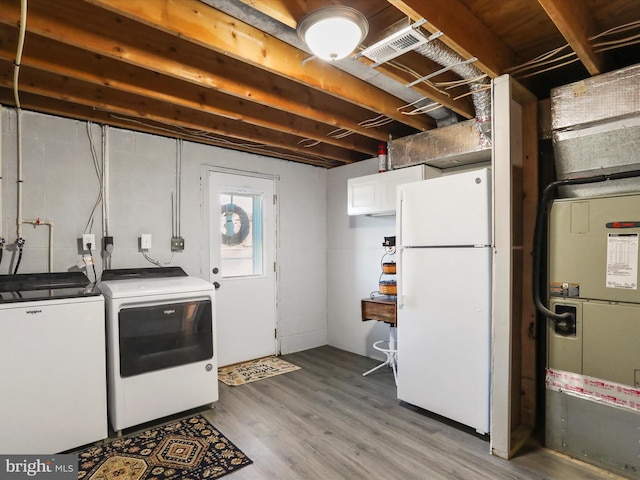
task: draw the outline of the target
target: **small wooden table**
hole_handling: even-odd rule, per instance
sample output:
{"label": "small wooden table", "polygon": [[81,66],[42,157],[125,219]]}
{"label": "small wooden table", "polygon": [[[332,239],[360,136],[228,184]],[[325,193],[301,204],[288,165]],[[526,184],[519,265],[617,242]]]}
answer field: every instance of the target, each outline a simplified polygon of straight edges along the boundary
{"label": "small wooden table", "polygon": [[373,320],[381,321],[389,324],[392,326],[396,326],[397,320],[397,302],[396,297],[386,296],[380,296],[382,297],[366,298],[361,300],[361,309],[362,321]]}

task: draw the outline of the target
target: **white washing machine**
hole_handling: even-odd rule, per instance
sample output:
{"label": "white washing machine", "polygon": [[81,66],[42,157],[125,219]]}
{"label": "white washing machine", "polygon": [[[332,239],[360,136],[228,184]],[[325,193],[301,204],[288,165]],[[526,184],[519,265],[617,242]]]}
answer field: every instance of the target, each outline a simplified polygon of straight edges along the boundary
{"label": "white washing machine", "polygon": [[126,428],[218,401],[217,359],[214,311],[214,286],[205,280],[188,276],[180,267],[154,267],[152,268],[105,270],[98,286],[105,298],[107,333],[108,385],[108,406],[110,422],[114,430],[119,433]]}
{"label": "white washing machine", "polygon": [[0,398],[0,453],[5,454],[55,454],[101,440],[108,436],[107,409],[104,299],[96,290],[92,290],[88,278],[80,272],[0,275],[0,380],[2,384]]}

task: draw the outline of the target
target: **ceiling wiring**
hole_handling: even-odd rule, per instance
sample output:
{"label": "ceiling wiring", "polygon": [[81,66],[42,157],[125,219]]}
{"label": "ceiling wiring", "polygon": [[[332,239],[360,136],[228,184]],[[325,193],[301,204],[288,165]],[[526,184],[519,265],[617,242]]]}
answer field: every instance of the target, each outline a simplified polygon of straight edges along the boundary
{"label": "ceiling wiring", "polygon": [[92,122],[86,122],[86,130],[89,141],[92,158],[97,178],[100,186],[97,198],[91,211],[89,218],[85,227],[82,233],[89,233],[92,229],[96,210],[101,203],[103,198],[103,173],[101,170],[98,159],[92,132]]}
{"label": "ceiling wiring", "polygon": [[[555,48],[519,65],[514,66],[509,68],[505,70],[505,73],[515,74],[521,71],[529,69],[534,68],[540,63],[548,60],[558,54],[565,49],[569,47],[569,44],[565,44],[561,46],[556,48]],[[575,52],[570,53],[575,55]]]}
{"label": "ceiling wiring", "polygon": [[527,78],[559,68],[570,64],[573,63],[580,61],[580,60],[576,55],[576,57],[566,62],[561,63],[548,68],[536,71],[526,75],[520,75],[515,78],[522,79]]}
{"label": "ceiling wiring", "polygon": [[431,100],[427,97],[424,97],[398,108],[398,110],[404,115],[419,115],[428,113],[441,107],[442,105],[437,102],[433,102],[429,104],[418,107],[411,111],[402,111],[402,109],[414,106],[415,105],[426,100]]}
{"label": "ceiling wiring", "polygon": [[[135,119],[115,114],[109,113],[109,117],[112,118],[137,124],[142,126],[167,132],[173,135],[182,135],[193,138],[204,139],[224,145],[230,145],[250,149],[254,153],[272,156],[279,152],[270,149],[271,147],[265,144],[245,144],[236,142],[232,142],[226,139],[217,137],[207,132],[192,130],[179,126],[172,126],[176,129],[161,127],[157,125],[151,124]],[[328,160],[319,155],[298,153],[300,160],[312,160],[321,162],[327,165],[334,166],[345,162]]]}
{"label": "ceiling wiring", "polygon": [[330,136],[337,139],[344,138],[356,132],[353,131],[348,129],[342,128],[338,128],[327,134],[327,136]]}
{"label": "ceiling wiring", "polygon": [[391,123],[394,120],[382,114],[374,118],[373,118],[359,122],[358,125],[364,128],[373,128]]}
{"label": "ceiling wiring", "polygon": [[22,0],[18,43],[15,61],[14,62],[13,87],[15,104],[17,109],[21,108],[19,93],[19,75],[23,52],[26,33],[27,5],[27,0]]}
{"label": "ceiling wiring", "polygon": [[632,22],[611,28],[593,36],[589,37],[590,41],[594,40],[603,36],[609,35],[615,33],[619,33],[625,31],[632,30],[636,28],[640,27],[640,20]]}
{"label": "ceiling wiring", "polygon": [[321,143],[319,140],[309,139],[310,138],[306,138],[299,141],[298,144],[304,144],[303,146],[306,148],[308,148],[316,146]]}
{"label": "ceiling wiring", "polygon": [[[391,61],[393,62],[388,62],[388,64],[399,70],[404,72],[412,76],[417,79],[422,78],[423,75],[412,69],[396,61]],[[426,79],[421,82],[427,85],[435,90],[439,93],[446,96],[450,96],[448,92],[444,91],[439,88],[437,83],[435,83],[428,79]]]}
{"label": "ceiling wiring", "polygon": [[483,79],[488,78],[488,74],[483,74],[472,78],[463,79],[454,81],[442,82],[437,82],[433,84],[439,87],[443,87],[447,90],[476,83]]}
{"label": "ceiling wiring", "polygon": [[481,87],[476,88],[473,90],[457,96],[452,99],[457,100],[467,96],[472,95],[478,92],[484,91],[491,90],[492,87],[490,83],[486,85]]}
{"label": "ceiling wiring", "polygon": [[[576,51],[571,51],[563,55],[558,56],[562,51],[570,47],[569,43],[561,46],[544,53],[533,59],[516,66],[506,69],[505,72],[513,75],[519,79],[527,78],[559,68],[579,61]],[[631,35],[623,38],[598,42],[594,42],[594,40],[632,30],[634,30],[640,27],[640,21],[636,21],[611,28],[588,38],[595,53],[599,53],[617,48],[634,45],[640,43],[640,34]],[[527,70],[535,70],[529,73],[524,74]],[[552,65],[546,68],[539,68],[547,65]]]}

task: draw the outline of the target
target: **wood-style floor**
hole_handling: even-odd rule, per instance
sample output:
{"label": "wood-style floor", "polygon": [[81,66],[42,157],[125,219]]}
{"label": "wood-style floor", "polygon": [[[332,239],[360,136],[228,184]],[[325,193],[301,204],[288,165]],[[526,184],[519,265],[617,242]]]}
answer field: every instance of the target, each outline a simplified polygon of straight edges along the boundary
{"label": "wood-style floor", "polygon": [[253,460],[253,464],[231,474],[228,480],[334,480],[382,479],[405,480],[499,480],[503,479],[544,480],[589,480],[622,478],[542,448],[530,447],[509,462],[490,455],[488,440],[467,429],[443,421],[398,401],[392,373],[387,367],[363,378],[361,374],[380,362],[327,346],[281,357],[299,366],[300,370],[237,387],[230,387],[220,383],[220,399],[212,409],[201,413],[239,448]]}

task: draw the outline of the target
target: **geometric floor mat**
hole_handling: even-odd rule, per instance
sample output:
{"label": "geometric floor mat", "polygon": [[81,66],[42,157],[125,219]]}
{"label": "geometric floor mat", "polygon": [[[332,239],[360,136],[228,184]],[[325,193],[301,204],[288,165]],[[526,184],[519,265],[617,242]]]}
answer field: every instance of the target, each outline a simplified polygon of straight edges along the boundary
{"label": "geometric floor mat", "polygon": [[263,379],[290,372],[301,369],[299,367],[274,356],[271,356],[259,359],[219,368],[218,371],[218,379],[228,385],[237,386]]}
{"label": "geometric floor mat", "polygon": [[219,478],[252,463],[250,459],[202,416],[196,416],[145,431],[129,437],[119,438],[104,446],[92,446],[77,453],[79,464],[78,479],[87,480],[167,480]]}

